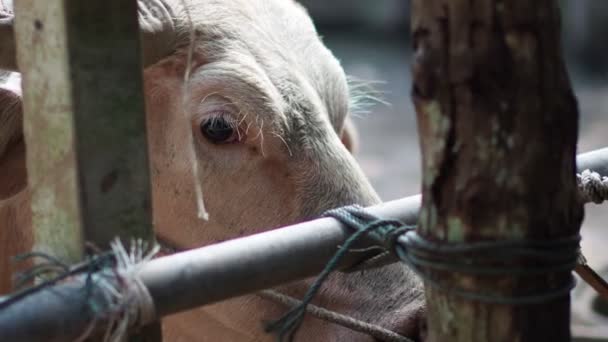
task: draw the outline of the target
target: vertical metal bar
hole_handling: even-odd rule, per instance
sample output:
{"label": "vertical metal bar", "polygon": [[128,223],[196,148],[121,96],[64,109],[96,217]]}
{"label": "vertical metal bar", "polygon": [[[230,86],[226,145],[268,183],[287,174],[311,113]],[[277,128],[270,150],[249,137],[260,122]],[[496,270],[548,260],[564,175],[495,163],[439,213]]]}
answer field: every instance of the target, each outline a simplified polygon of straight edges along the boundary
{"label": "vertical metal bar", "polygon": [[24,100],[24,127],[27,150],[28,179],[32,192],[32,207],[36,249],[50,253],[73,262],[83,257],[83,242],[88,241],[104,249],[114,237],[154,240],[151,219],[150,191],[139,37],[136,0],[22,0],[15,2],[18,62],[23,74]]}

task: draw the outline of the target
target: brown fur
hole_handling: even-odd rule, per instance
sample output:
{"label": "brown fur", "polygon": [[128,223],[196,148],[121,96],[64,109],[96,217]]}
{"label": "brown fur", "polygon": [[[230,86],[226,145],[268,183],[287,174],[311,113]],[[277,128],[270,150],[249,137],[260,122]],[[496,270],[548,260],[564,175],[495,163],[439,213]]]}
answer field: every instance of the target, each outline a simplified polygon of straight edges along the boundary
{"label": "brown fur", "polygon": [[0,215],[0,294],[4,294],[12,290],[12,272],[18,272],[30,265],[26,263],[15,265],[11,262],[13,256],[30,251],[33,244],[33,239],[31,227],[30,200],[29,192],[26,187],[26,176],[24,154],[24,145],[22,141],[9,147],[7,152],[0,160]]}

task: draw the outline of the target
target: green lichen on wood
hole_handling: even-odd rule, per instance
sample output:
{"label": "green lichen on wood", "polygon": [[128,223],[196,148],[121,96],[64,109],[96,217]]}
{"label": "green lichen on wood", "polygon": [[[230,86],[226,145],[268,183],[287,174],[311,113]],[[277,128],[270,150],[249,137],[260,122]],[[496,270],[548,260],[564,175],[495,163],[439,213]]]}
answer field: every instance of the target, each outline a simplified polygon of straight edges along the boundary
{"label": "green lichen on wood", "polygon": [[[61,2],[53,1],[24,0],[14,3],[18,19],[16,23],[17,50],[19,63],[22,72],[24,92],[24,133],[27,149],[28,182],[32,193],[32,221],[35,239],[35,249],[55,255],[68,262],[75,262],[81,260],[83,248],[78,196],[76,188],[76,162],[73,151],[74,143],[71,98],[67,52],[67,39],[64,33],[64,13]],[[44,53],[32,53],[32,51],[44,51]]]}
{"label": "green lichen on wood", "polygon": [[453,308],[454,302],[448,301],[445,297],[441,296],[433,303],[437,306],[437,311],[441,312],[441,323],[439,326],[441,330],[444,334],[449,334],[455,331],[454,324],[458,324],[455,315]]}
{"label": "green lichen on wood", "polygon": [[427,153],[425,160],[423,181],[425,185],[429,185],[433,183],[438,174],[442,156],[446,147],[445,138],[449,132],[451,123],[448,117],[442,113],[441,106],[439,102],[435,100],[430,100],[422,105],[421,110],[428,127],[428,134],[435,139],[437,143],[432,145],[432,150]]}
{"label": "green lichen on wood", "polygon": [[449,216],[447,219],[447,240],[451,242],[464,242],[465,232],[467,229],[465,225],[459,217],[453,216]]}
{"label": "green lichen on wood", "polygon": [[82,259],[83,253],[83,246],[76,180],[76,163],[72,149],[73,143],[73,135],[69,113],[59,112],[54,115],[30,117],[25,122],[25,128],[28,147],[28,173],[32,191],[32,223],[35,228],[35,249],[54,255],[67,262],[76,262]]}
{"label": "green lichen on wood", "polygon": [[[81,260],[83,253],[83,248],[82,233],[80,229],[80,221],[75,207],[70,208],[65,206],[61,202],[66,203],[56,198],[57,190],[52,188],[53,186],[44,185],[39,187],[35,192],[32,199],[32,223],[37,228],[35,231],[35,250],[50,254],[55,256],[61,260],[69,262],[75,262]],[[75,178],[71,175],[66,177],[74,182]],[[74,185],[71,185],[72,191],[76,190]]]}
{"label": "green lichen on wood", "polygon": [[[437,208],[431,202],[422,206],[419,215],[419,228],[424,232],[429,232],[432,228],[436,226],[438,222],[438,215]],[[438,236],[443,239],[445,237],[442,229],[440,232],[437,232]]]}

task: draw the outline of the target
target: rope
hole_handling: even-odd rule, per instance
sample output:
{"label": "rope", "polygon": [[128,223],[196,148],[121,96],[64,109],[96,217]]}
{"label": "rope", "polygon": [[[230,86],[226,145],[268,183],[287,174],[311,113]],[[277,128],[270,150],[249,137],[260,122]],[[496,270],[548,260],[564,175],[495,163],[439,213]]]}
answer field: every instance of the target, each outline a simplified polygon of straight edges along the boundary
{"label": "rope", "polygon": [[159,251],[159,246],[155,246],[149,251],[143,240],[139,239],[131,244],[131,249],[128,253],[117,238],[111,245],[117,260],[117,267],[115,272],[118,273],[120,280],[125,286],[122,291],[123,306],[127,306],[129,313],[128,321],[133,325],[144,326],[155,321],[156,313],[153,299],[139,275],[139,271],[142,265],[152,259]]}
{"label": "rope", "polygon": [[281,318],[274,322],[269,323],[266,327],[266,332],[278,332],[278,341],[289,341],[293,340],[294,335],[301,324],[307,308],[313,298],[332,271],[336,269],[340,261],[349,250],[351,246],[361,238],[370,232],[376,229],[380,229],[392,224],[396,230],[402,226],[401,222],[394,220],[377,220],[370,223],[365,227],[353,233],[338,250],[330,260],[313,284],[308,290],[304,296],[300,304],[289,311]]}
{"label": "rope", "polygon": [[109,321],[103,338],[103,342],[118,342],[123,341],[130,327],[137,326],[143,326],[154,321],[156,314],[153,299],[139,275],[140,267],[153,258],[159,250],[158,246],[148,249],[147,243],[140,239],[131,242],[131,249],[127,252],[121,241],[117,239],[111,243],[112,251],[93,256],[88,260],[71,268],[54,258],[43,253],[34,252],[16,257],[17,261],[21,261],[35,257],[43,258],[46,263],[34,267],[18,279],[22,282],[54,272],[55,276],[36,285],[19,291],[7,297],[0,299],[0,310],[4,309],[29,295],[46,289],[70,277],[78,277],[74,280],[81,282],[86,295],[88,307],[94,317],[77,341],[85,341],[93,331],[96,323],[105,319]]}
{"label": "rope", "polygon": [[[0,302],[0,310],[5,308],[34,293],[41,291],[58,283],[72,276],[84,273],[91,273],[99,270],[104,267],[113,265],[113,257],[112,253],[105,253],[98,255],[94,255],[91,259],[76,265],[71,268],[49,255],[38,252],[31,252],[14,257],[14,261],[23,261],[35,257],[39,257],[47,260],[45,265],[51,266],[55,265],[69,267],[66,271],[59,274],[34,286],[24,288],[19,290],[8,296],[4,297]],[[18,277],[18,282],[24,285],[25,281],[42,276],[48,272],[50,268],[42,269],[38,273],[39,268],[35,267]]]}
{"label": "rope", "polygon": [[118,238],[110,244],[116,261],[116,266],[112,268],[105,268],[101,272],[90,275],[91,281],[102,290],[108,304],[102,306],[100,310],[95,308],[94,303],[89,303],[97,317],[109,317],[110,321],[103,342],[121,342],[127,334],[130,327],[137,326],[141,327],[154,321],[156,314],[154,302],[147,288],[139,276],[140,267],[153,258],[160,251],[157,244],[149,250],[147,243],[140,239],[131,242],[130,250],[128,252]]}
{"label": "rope", "polygon": [[592,202],[599,204],[608,199],[608,177],[602,176],[596,172],[591,171],[587,169],[580,174],[576,174],[577,183],[581,199],[586,203]]}
{"label": "rope", "polygon": [[[594,202],[599,204],[603,200],[608,200],[608,177],[601,177],[598,173],[585,170],[580,174],[576,174],[579,193],[585,204],[586,203]],[[341,272],[354,272],[365,269],[378,267],[392,263],[396,260],[395,255],[389,250],[385,250],[383,252],[364,260],[360,263]],[[581,252],[579,255],[579,264],[586,264],[586,262],[580,262],[585,259]]]}
{"label": "rope", "polygon": [[[345,254],[352,251],[351,246],[361,238],[368,235],[387,249],[346,270],[350,272],[386,264],[394,259],[394,255],[407,264],[429,285],[472,300],[513,305],[539,303],[566,295],[575,286],[573,277],[556,287],[542,293],[515,294],[509,295],[475,293],[468,290],[447,286],[434,279],[429,271],[449,271],[476,275],[505,276],[519,276],[542,275],[573,269],[582,255],[579,250],[580,239],[578,235],[546,242],[525,240],[452,244],[444,245],[429,241],[417,234],[414,226],[408,226],[397,220],[380,219],[357,206],[351,206],[328,211],[325,216],[333,217],[355,231],[338,250],[309,289],[301,301],[274,291],[262,291],[259,295],[293,307],[283,317],[267,326],[266,331],[277,331],[279,340],[292,340],[306,312],[318,318],[367,334],[381,340],[407,342],[412,340],[384,328],[310,304],[314,296]],[[19,279],[23,284],[47,272],[60,273],[56,277],[7,297],[0,297],[0,309],[7,307],[25,296],[48,287],[76,274],[87,272],[86,286],[99,286],[105,289],[108,302],[114,302],[115,315],[103,341],[120,341],[130,325],[142,326],[155,320],[155,310],[153,300],[137,273],[138,266],[150,259],[158,252],[158,248],[144,255],[145,246],[139,240],[129,253],[117,241],[113,246],[113,253],[96,256],[89,261],[71,268],[50,256],[39,253],[30,253],[20,258],[43,257],[48,263],[33,268]],[[585,202],[601,203],[608,198],[608,178],[591,171],[586,170],[576,175],[580,198]],[[109,268],[113,273],[92,274],[108,263],[112,256],[118,266]],[[508,265],[516,258],[531,260],[526,267]],[[88,303],[100,317],[108,312],[99,312],[95,303]],[[85,339],[92,330],[93,321],[81,338]],[[116,287],[117,282],[123,287]]]}
{"label": "rope", "polygon": [[[538,292],[510,294],[482,293],[447,285],[433,277],[433,272],[441,271],[456,272],[474,275],[519,277],[534,275],[546,275],[562,271],[570,271],[576,266],[579,255],[579,235],[549,241],[519,240],[454,243],[446,245],[429,241],[416,233],[415,227],[404,225],[401,221],[381,219],[356,205],[331,210],[324,214],[338,220],[347,227],[355,231],[338,250],[306,293],[300,304],[294,307],[281,318],[267,326],[267,331],[277,332],[279,341],[291,341],[300,325],[312,299],[332,271],[336,269],[340,260],[355,242],[364,236],[368,236],[396,255],[402,261],[407,264],[429,285],[470,300],[511,305],[535,304],[561,297],[569,293],[574,286],[575,280],[572,274],[560,285]],[[525,262],[526,267],[513,265],[514,261]],[[385,254],[381,254],[372,258],[385,258]]]}
{"label": "rope", "polygon": [[[309,304],[306,308],[306,312],[319,319],[345,327],[354,331],[361,332],[373,337],[378,340],[386,342],[413,342],[413,340],[403,336],[383,327],[365,322],[346,315],[335,312],[324,308]],[[259,296],[266,299],[269,299],[287,306],[293,307],[301,304],[300,300],[273,290],[265,290],[258,293]]]}

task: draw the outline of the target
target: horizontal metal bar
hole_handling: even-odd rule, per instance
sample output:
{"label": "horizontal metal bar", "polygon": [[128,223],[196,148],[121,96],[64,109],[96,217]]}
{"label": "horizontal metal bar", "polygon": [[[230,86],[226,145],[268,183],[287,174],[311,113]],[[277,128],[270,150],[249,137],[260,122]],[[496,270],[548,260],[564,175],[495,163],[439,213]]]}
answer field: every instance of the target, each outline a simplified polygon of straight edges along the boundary
{"label": "horizontal metal bar", "polygon": [[[322,218],[307,222],[164,257],[149,261],[141,270],[140,275],[154,301],[157,317],[164,316],[274,286],[310,277],[321,271],[329,259],[351,233],[334,218]],[[7,340],[49,341],[51,334],[58,333],[65,340],[77,332],[82,332],[87,327],[85,318],[90,317],[83,313],[87,299],[85,290],[76,292],[69,289],[74,284],[65,284],[32,295],[0,311],[0,336]],[[420,195],[385,203],[369,208],[372,213],[382,217],[399,219],[408,224],[415,224],[420,206]],[[603,170],[608,167],[608,149],[603,149],[579,156],[582,161],[578,169]],[[347,256],[340,267],[350,267],[362,257],[358,254]],[[69,293],[69,299],[61,300],[65,293]],[[71,323],[67,329],[66,322]]]}
{"label": "horizontal metal bar", "polygon": [[[333,218],[323,218],[243,238],[228,241],[207,247],[154,260],[143,267],[141,276],[156,304],[157,311],[161,316],[181,311],[192,307],[192,303],[208,304],[262,289],[309,277],[319,273],[331,257],[351,233]],[[368,208],[371,212],[379,216],[396,218],[410,224],[415,224],[420,203],[420,196],[413,196]],[[361,260],[361,254],[347,256],[341,265],[346,268]],[[187,296],[175,296],[176,293],[187,293]]]}
{"label": "horizontal metal bar", "polygon": [[608,326],[602,325],[593,325],[573,324],[571,328],[572,334],[572,342],[608,342]]}
{"label": "horizontal metal bar", "polygon": [[581,172],[587,169],[598,173],[603,176],[608,176],[608,148],[604,148],[580,154],[577,157],[577,172]]}
{"label": "horizontal metal bar", "polygon": [[[0,340],[5,341],[53,342],[74,341],[79,336],[85,332],[87,328],[96,317],[89,306],[90,303],[101,303],[100,308],[104,309],[110,306],[106,304],[106,298],[101,288],[96,286],[86,287],[80,282],[69,282],[24,298],[18,302],[0,311]],[[105,328],[104,322],[97,322],[99,330]]]}

